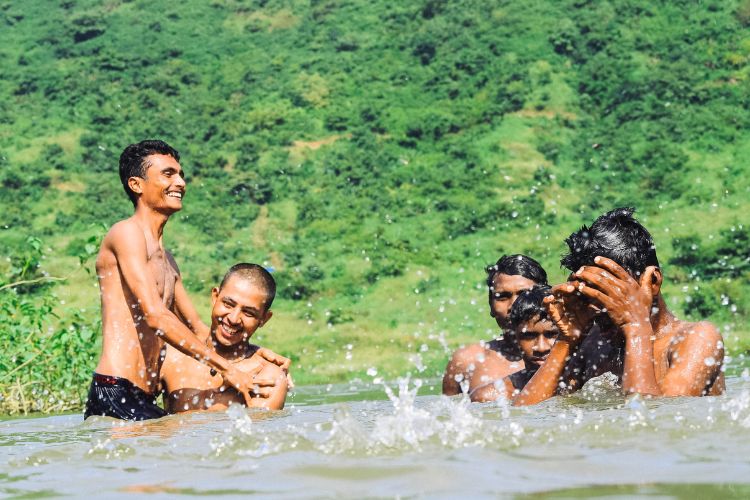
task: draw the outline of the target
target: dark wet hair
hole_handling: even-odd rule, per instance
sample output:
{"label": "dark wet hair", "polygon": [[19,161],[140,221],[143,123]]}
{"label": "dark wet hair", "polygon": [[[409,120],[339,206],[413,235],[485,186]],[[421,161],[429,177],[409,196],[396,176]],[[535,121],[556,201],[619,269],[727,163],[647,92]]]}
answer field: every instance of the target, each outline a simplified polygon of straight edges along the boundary
{"label": "dark wet hair", "polygon": [[491,288],[493,285],[494,277],[498,274],[515,275],[519,275],[540,284],[547,284],[547,274],[540,264],[535,260],[527,256],[520,254],[504,255],[493,265],[486,267],[487,277],[487,286]]}
{"label": "dark wet hair", "polygon": [[135,177],[145,178],[146,171],[149,165],[145,158],[151,155],[158,154],[167,155],[179,161],[180,157],[178,152],[166,143],[160,140],[145,140],[138,143],[128,145],[123,151],[119,160],[119,174],[124,190],[135,207],[138,197],[128,186],[128,178]]}
{"label": "dark wet hair", "polygon": [[510,312],[510,323],[514,332],[523,326],[522,325],[535,318],[544,319],[548,319],[548,312],[543,303],[543,299],[550,294],[551,288],[547,285],[536,285],[532,289],[521,292],[512,306]]}
{"label": "dark wet hair", "polygon": [[264,306],[267,312],[269,310],[274,300],[276,292],[276,284],[274,279],[270,273],[264,268],[258,264],[246,263],[239,263],[232,266],[223,277],[219,289],[222,289],[231,277],[236,276],[249,281],[258,286],[264,291],[266,298],[264,301]]}
{"label": "dark wet hair", "polygon": [[635,208],[623,207],[611,211],[598,217],[590,227],[584,226],[578,231],[571,234],[565,241],[571,252],[563,256],[561,260],[561,265],[573,272],[585,265],[593,265],[595,256],[600,256],[608,258],[620,265],[632,276],[639,276],[649,266],[659,266],[654,244],[650,234],[633,216]]}

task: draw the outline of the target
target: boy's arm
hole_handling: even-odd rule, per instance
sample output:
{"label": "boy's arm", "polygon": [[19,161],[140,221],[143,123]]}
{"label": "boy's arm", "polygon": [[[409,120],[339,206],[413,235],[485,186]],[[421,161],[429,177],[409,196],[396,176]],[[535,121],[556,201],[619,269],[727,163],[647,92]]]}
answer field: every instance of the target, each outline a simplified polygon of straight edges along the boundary
{"label": "boy's arm", "polygon": [[[163,303],[154,282],[153,278],[148,273],[146,244],[144,235],[136,225],[120,223],[113,228],[104,243],[109,246],[116,259],[125,284],[134,296],[144,316],[142,320],[168,343],[181,352],[211,366],[219,371],[228,383],[235,387],[249,402],[251,385],[247,383],[247,377],[213,351],[186,327]],[[101,293],[108,293],[105,289]]]}
{"label": "boy's arm", "polygon": [[560,333],[547,358],[531,379],[513,400],[513,406],[523,406],[536,404],[556,395],[563,376],[564,369],[575,349],[580,343],[584,336],[583,331],[589,320],[589,316],[575,294],[576,288],[572,283],[564,283],[551,288],[551,296],[545,297],[544,302],[548,309],[550,317],[557,327]]}
{"label": "boy's arm", "polygon": [[579,286],[579,291],[605,308],[610,319],[622,331],[625,338],[625,353],[622,388],[626,394],[635,393],[655,396],[662,395],[662,389],[657,381],[654,364],[653,341],[654,333],[650,318],[654,298],[651,288],[652,277],[656,270],[656,266],[650,266],[646,269],[638,282],[626,271],[611,259],[597,256],[594,261],[598,266],[585,266],[575,273],[582,280]]}
{"label": "boy's arm", "polygon": [[564,368],[572,350],[571,343],[566,339],[559,338],[553,346],[547,358],[534,375],[513,400],[512,404],[515,406],[524,406],[536,404],[548,399],[556,394],[560,383]]}
{"label": "boy's arm", "polygon": [[263,369],[258,373],[257,378],[272,381],[274,386],[262,388],[257,391],[257,396],[253,398],[248,406],[259,408],[265,408],[273,410],[278,410],[283,409],[288,390],[287,373],[278,366],[272,363],[265,363]]}

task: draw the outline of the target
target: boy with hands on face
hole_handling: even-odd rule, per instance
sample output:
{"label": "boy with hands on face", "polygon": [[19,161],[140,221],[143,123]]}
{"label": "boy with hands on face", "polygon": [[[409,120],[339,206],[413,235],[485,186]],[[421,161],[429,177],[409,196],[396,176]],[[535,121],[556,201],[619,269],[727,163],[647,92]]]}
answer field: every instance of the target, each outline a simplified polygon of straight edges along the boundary
{"label": "boy with hands on face", "polygon": [[691,322],[680,320],[669,311],[661,293],[663,277],[650,233],[632,216],[634,209],[620,208],[600,216],[588,229],[585,225],[566,240],[571,252],[561,260],[562,265],[573,271],[568,282],[553,287],[551,295],[544,300],[560,332],[547,360],[514,401],[518,405],[536,404],[560,392],[576,391],[591,377],[610,371],[621,377],[623,391],[627,394],[636,393],[652,396],[687,396],[718,395],[724,392],[723,361],[724,355],[723,340],[717,329],[709,322]]}

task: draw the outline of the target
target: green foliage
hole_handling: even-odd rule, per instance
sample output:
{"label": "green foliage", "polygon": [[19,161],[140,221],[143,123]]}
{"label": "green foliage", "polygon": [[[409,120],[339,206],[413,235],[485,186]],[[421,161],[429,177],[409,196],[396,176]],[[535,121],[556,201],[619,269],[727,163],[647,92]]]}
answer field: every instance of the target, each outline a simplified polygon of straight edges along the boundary
{"label": "green foliage", "polygon": [[80,408],[85,398],[85,393],[92,369],[101,346],[101,327],[98,318],[83,311],[65,311],[65,318],[54,327],[57,319],[54,313],[56,297],[48,292],[34,295],[22,294],[12,289],[0,290],[0,323],[3,333],[0,337],[0,348],[3,354],[0,358],[0,413],[27,413],[31,411],[64,411]]}
{"label": "green foliage", "polygon": [[[422,2],[185,1],[180,4],[81,0],[55,3],[31,0],[3,6],[0,93],[0,244],[5,283],[41,278],[43,266],[64,277],[80,264],[91,270],[92,224],[107,227],[133,212],[116,173],[119,153],[130,142],[158,136],[179,149],[188,181],[185,209],[168,224],[164,241],[177,257],[188,290],[200,305],[227,267],[238,261],[257,261],[275,268],[280,291],[275,315],[312,320],[277,335],[276,349],[294,356],[302,367],[297,382],[322,382],[349,374],[324,367],[329,358],[304,356],[340,340],[329,328],[345,329],[351,342],[400,370],[408,350],[421,345],[413,331],[435,338],[443,330],[451,347],[491,334],[481,283],[483,266],[505,252],[528,252],[542,260],[554,281],[565,278],[557,266],[565,235],[614,205],[633,205],[654,234],[682,311],[697,317],[731,321],[746,331],[749,295],[737,284],[747,279],[747,230],[736,223],[737,214],[747,213],[750,190],[745,164],[750,151],[750,43],[747,36],[748,2],[648,2],[644,0],[499,2],[426,0]],[[51,304],[54,315],[42,326],[23,322],[29,332],[53,327],[60,349],[79,340],[61,332],[71,324],[96,330],[96,288],[79,278],[54,285],[47,279],[19,287],[7,297]],[[467,301],[431,324],[425,304],[454,300],[457,289]],[[424,357],[432,376],[443,366],[445,354],[433,347]],[[48,297],[55,293],[76,303],[72,313]],[[44,242],[49,252],[27,241],[28,234]],[[87,363],[86,355],[70,357],[69,363]]]}

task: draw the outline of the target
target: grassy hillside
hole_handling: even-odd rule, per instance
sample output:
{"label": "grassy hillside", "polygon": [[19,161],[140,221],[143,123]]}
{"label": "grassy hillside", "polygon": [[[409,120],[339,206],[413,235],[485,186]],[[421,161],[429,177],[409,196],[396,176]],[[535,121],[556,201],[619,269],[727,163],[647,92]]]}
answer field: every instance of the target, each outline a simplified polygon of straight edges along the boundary
{"label": "grassy hillside", "polygon": [[280,291],[273,321],[257,335],[261,343],[293,358],[297,383],[322,383],[369,377],[368,368],[387,378],[411,371],[431,378],[441,372],[451,348],[496,334],[487,312],[483,268],[504,253],[526,252],[542,262],[554,281],[565,279],[559,265],[564,236],[614,206],[633,205],[654,235],[666,277],[667,302],[682,316],[713,319],[722,329],[734,354],[746,349],[750,305],[747,214],[750,204],[746,159],[750,153],[750,2],[714,1],[424,1],[404,2],[227,0],[145,1],[32,1],[0,3],[0,209],[1,287],[0,405],[7,411],[33,408],[52,410],[78,405],[99,349],[98,296],[91,259],[106,228],[132,210],[115,173],[119,153],[129,142],[162,137],[180,151],[189,180],[185,209],[168,224],[164,239],[177,258],[194,302],[206,316],[209,290],[232,263],[251,260],[274,268]]}

